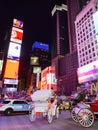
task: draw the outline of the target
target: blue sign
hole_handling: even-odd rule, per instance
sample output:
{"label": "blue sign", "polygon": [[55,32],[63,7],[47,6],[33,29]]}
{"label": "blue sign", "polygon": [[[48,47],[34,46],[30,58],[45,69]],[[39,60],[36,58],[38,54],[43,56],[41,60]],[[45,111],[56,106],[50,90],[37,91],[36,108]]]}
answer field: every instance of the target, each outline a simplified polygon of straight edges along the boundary
{"label": "blue sign", "polygon": [[49,46],[50,45],[39,42],[36,41],[36,43],[35,41],[32,47],[32,51],[36,48],[43,49],[44,50],[49,51]]}

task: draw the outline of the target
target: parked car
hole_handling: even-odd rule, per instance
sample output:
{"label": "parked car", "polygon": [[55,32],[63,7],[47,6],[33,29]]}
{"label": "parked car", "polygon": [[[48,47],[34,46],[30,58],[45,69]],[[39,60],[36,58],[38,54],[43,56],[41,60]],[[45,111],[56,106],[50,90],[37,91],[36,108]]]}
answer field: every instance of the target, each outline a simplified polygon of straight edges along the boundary
{"label": "parked car", "polygon": [[29,113],[30,108],[31,104],[24,100],[16,99],[6,99],[8,100],[4,100],[3,103],[0,103],[0,115],[1,113],[7,115],[11,115],[13,113]]}

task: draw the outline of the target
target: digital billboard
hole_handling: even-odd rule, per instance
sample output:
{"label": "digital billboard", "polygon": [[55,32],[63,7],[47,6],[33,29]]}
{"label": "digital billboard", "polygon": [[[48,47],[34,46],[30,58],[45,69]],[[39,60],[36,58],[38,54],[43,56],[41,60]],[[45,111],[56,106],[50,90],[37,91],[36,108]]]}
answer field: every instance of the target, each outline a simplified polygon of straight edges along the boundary
{"label": "digital billboard", "polygon": [[3,60],[0,60],[0,74],[1,76],[3,65]]}
{"label": "digital billboard", "polygon": [[17,79],[18,77],[19,61],[17,61],[8,59],[7,58],[6,63],[4,74],[4,78],[8,78]]}
{"label": "digital billboard", "polygon": [[32,51],[35,49],[33,48],[37,48],[42,49],[48,51],[49,51],[49,46],[50,45],[39,42],[36,41],[36,43],[35,41],[32,47]]}
{"label": "digital billboard", "polygon": [[98,60],[96,61],[86,65],[79,68],[78,68],[77,72],[78,76],[78,79],[79,83],[83,83],[95,80],[98,80]]}
{"label": "digital billboard", "polygon": [[20,57],[21,45],[16,43],[10,42],[9,45],[7,57],[8,58],[16,60],[19,60]]}
{"label": "digital billboard", "polygon": [[[57,87],[56,84],[57,86],[57,81],[56,76],[54,70],[52,66],[48,66],[50,67],[46,67],[43,71],[42,69],[41,78],[41,88],[44,89],[49,89],[53,87],[56,91]],[[55,87],[54,88],[54,86],[55,86]]]}
{"label": "digital billboard", "polygon": [[23,32],[24,31],[20,29],[15,27],[12,27],[12,29],[10,41],[14,42],[19,43],[21,44],[22,42]]}
{"label": "digital billboard", "polygon": [[30,59],[30,65],[39,65],[39,58],[35,56],[32,56]]}
{"label": "digital billboard", "polygon": [[41,73],[41,67],[34,66],[33,69],[33,73]]}
{"label": "digital billboard", "polygon": [[17,88],[15,87],[7,87],[6,90],[8,92],[17,92]]}
{"label": "digital billboard", "polygon": [[16,79],[4,79],[4,84],[9,84],[18,85],[18,80]]}
{"label": "digital billboard", "polygon": [[96,34],[98,34],[98,11],[96,11],[93,15],[94,22]]}
{"label": "digital billboard", "polygon": [[13,21],[13,26],[18,27],[18,28],[23,29],[23,22],[19,20],[15,19]]}

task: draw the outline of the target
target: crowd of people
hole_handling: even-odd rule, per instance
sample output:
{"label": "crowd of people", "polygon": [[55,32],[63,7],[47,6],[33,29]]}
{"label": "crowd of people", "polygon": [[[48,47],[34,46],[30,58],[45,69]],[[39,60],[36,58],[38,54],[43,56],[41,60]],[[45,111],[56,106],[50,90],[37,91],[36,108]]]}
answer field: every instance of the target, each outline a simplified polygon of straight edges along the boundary
{"label": "crowd of people", "polygon": [[22,90],[24,91],[16,92],[18,91],[14,92],[10,92],[2,93],[0,95],[0,102],[3,102],[3,100],[8,99],[24,99],[28,101],[31,100],[30,95],[27,94],[26,91]]}
{"label": "crowd of people", "polygon": [[[53,88],[51,89],[52,93],[52,95],[53,95],[57,98],[57,102],[59,106],[60,110],[66,109],[70,109],[69,108],[71,105],[72,100],[74,101],[74,105],[79,102],[82,101],[93,102],[91,101],[97,99],[98,101],[98,93],[95,97],[95,95],[91,96],[93,95],[90,95],[89,91],[86,90],[86,89],[82,91],[82,88],[81,90],[79,86],[77,89],[77,92],[72,96],[68,97],[64,95],[58,95],[60,96],[56,95],[56,94],[53,89]],[[24,99],[28,101],[31,101],[31,96],[26,93],[26,91],[22,90],[24,91],[18,92],[6,92],[5,94],[3,93],[0,94],[0,102],[1,102],[6,99]],[[51,102],[53,102],[53,99],[51,99]]]}

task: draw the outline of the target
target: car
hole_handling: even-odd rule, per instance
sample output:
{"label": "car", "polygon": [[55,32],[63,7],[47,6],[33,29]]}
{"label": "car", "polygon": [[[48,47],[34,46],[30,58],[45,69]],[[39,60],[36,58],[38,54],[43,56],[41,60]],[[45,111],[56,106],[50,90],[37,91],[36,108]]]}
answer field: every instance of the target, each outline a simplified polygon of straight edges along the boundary
{"label": "car", "polygon": [[4,100],[3,103],[0,103],[0,114],[11,115],[13,113],[27,113],[25,114],[29,113],[30,108],[31,104],[24,100],[16,99],[6,99],[8,100]]}

